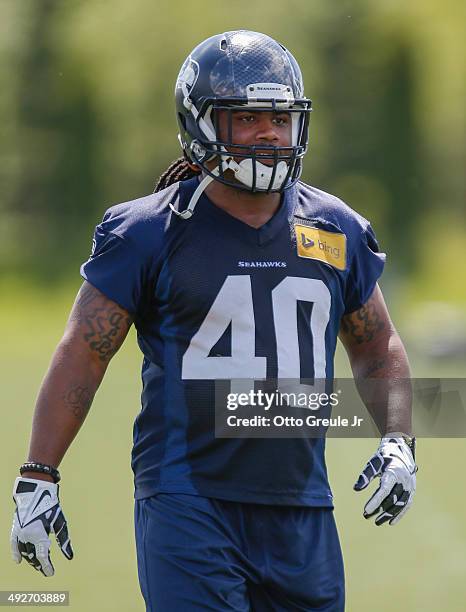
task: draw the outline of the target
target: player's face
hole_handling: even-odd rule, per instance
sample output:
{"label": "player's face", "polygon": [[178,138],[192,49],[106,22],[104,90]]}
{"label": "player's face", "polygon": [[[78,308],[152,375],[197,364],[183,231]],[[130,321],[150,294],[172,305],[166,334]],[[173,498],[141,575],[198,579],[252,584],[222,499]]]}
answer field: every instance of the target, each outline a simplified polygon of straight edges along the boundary
{"label": "player's face", "polygon": [[[221,140],[225,142],[231,142],[236,145],[245,145],[259,147],[256,151],[258,155],[270,155],[270,150],[264,149],[261,152],[260,145],[280,147],[289,147],[292,143],[292,123],[291,114],[286,112],[259,112],[248,109],[229,112],[224,110],[218,111],[218,126]],[[273,159],[264,159],[260,162],[269,165],[273,165]],[[232,152],[247,153],[247,149],[240,149],[236,147]],[[278,153],[285,156],[288,153],[284,150]],[[238,163],[242,158],[235,158]]]}

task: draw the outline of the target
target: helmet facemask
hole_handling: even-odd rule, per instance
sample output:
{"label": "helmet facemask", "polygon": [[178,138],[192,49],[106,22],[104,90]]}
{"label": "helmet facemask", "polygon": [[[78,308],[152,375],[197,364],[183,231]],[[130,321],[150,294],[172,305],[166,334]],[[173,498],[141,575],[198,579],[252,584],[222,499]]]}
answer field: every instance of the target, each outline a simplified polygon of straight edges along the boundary
{"label": "helmet facemask", "polygon": [[[299,179],[302,169],[302,159],[307,150],[308,138],[309,114],[311,110],[311,101],[306,99],[294,100],[288,86],[277,84],[251,84],[247,88],[251,95],[246,98],[206,98],[200,109],[190,108],[200,137],[193,139],[185,152],[192,163],[196,164],[209,176],[227,185],[250,192],[280,192],[294,184]],[[291,117],[291,146],[282,146],[262,143],[252,145],[238,144],[233,141],[233,113],[247,110],[256,113],[288,113]],[[227,126],[222,139],[218,119],[220,110],[226,119]],[[216,165],[212,165],[212,160],[216,160]],[[261,97],[258,92],[265,92]]]}

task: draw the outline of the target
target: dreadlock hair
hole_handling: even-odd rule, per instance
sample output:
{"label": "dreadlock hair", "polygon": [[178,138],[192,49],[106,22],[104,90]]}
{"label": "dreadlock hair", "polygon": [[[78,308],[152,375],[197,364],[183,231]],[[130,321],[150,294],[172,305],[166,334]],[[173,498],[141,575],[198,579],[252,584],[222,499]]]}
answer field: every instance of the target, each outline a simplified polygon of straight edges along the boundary
{"label": "dreadlock hair", "polygon": [[162,190],[177,182],[189,179],[201,173],[201,171],[192,170],[185,157],[180,157],[171,163],[169,167],[165,171],[159,178],[154,189],[154,193]]}

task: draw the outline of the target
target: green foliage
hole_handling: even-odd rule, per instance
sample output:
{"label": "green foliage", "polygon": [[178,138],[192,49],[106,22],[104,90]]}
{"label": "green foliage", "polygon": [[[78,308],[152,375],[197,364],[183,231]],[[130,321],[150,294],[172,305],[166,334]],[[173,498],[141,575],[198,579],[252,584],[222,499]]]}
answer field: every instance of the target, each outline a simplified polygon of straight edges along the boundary
{"label": "green foliage", "polygon": [[204,11],[194,4],[147,0],[101,2],[41,0],[3,3],[0,73],[0,108],[3,118],[0,152],[2,184],[0,240],[0,273],[30,274],[47,281],[59,281],[87,257],[92,229],[109,205],[151,192],[157,177],[178,153],[172,97],[177,70],[190,49],[205,37],[222,30],[244,28],[266,31],[290,47],[302,65],[307,90],[316,107],[311,122],[311,145],[303,178],[324,189],[336,193],[372,220],[384,248],[390,252],[394,270],[414,270],[423,262],[396,248],[418,238],[417,225],[427,211],[449,209],[460,215],[464,160],[464,109],[463,24],[460,1],[417,0],[406,5],[402,0],[325,2],[238,1],[229,11],[223,3],[213,3]]}

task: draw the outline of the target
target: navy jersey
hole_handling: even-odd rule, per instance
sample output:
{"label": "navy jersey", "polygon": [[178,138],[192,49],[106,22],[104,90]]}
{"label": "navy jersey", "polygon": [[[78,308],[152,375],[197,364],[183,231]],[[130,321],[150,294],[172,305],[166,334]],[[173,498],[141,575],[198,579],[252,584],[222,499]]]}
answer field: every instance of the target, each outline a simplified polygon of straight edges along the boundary
{"label": "navy jersey", "polygon": [[342,316],[359,308],[368,300],[383,269],[385,256],[380,251],[369,223],[337,198],[302,183],[284,192],[279,209],[267,223],[256,230],[217,207],[203,194],[190,221],[182,220],[171,211],[169,203],[184,211],[199,181],[195,178],[176,184],[156,194],[109,208],[95,233],[92,256],[81,268],[82,277],[134,316],[139,345],[144,356],[142,370],[142,409],[135,422],[132,458],[137,500],[162,492],[194,494],[233,501],[291,505],[333,506],[324,457],[325,439],[216,438],[214,428],[214,381],[225,379],[333,379],[333,359]]}

